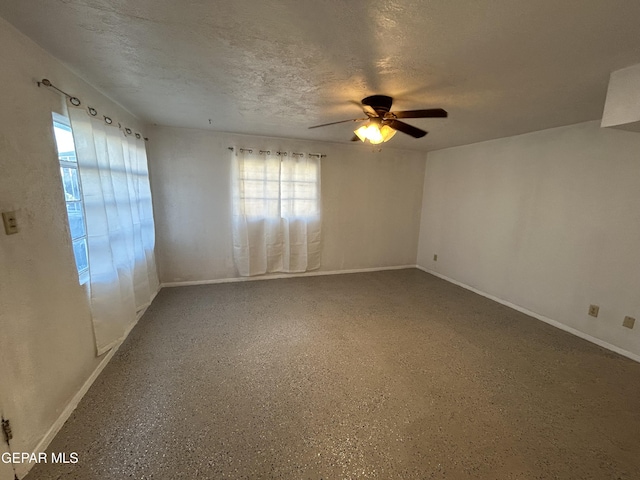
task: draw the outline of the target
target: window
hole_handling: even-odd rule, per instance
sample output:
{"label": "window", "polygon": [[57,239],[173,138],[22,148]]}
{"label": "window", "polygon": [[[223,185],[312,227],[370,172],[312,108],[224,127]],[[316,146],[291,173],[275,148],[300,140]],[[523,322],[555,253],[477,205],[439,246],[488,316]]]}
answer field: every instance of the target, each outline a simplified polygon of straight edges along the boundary
{"label": "window", "polygon": [[288,172],[281,177],[281,192],[282,216],[289,218],[312,217],[318,216],[320,211],[319,202],[319,163],[315,162],[294,161],[287,163],[283,163],[282,168]]}
{"label": "window", "polygon": [[250,218],[280,218],[280,162],[276,159],[270,159],[266,161],[261,158],[246,158],[241,164],[238,172],[240,185],[239,200],[240,214]]}
{"label": "window", "polygon": [[319,163],[293,159],[286,161],[282,161],[278,158],[271,159],[257,158],[245,158],[242,162],[238,172],[240,186],[239,205],[241,209],[241,214],[250,218],[294,218],[317,217],[320,211],[319,200]]}
{"label": "window", "polygon": [[259,154],[254,154],[252,149],[232,149],[232,202],[233,206],[232,235],[234,260],[240,276],[248,276],[274,272],[286,272],[295,273],[319,269],[321,260],[321,191],[320,184],[321,174],[320,155],[288,152],[279,152],[273,156],[269,150],[259,150]]}
{"label": "window", "polygon": [[88,261],[86,227],[81,185],[72,130],[67,118],[54,113],[53,120],[54,134],[57,148],[68,219],[76,265],[80,282],[83,285],[88,279],[89,266]]}

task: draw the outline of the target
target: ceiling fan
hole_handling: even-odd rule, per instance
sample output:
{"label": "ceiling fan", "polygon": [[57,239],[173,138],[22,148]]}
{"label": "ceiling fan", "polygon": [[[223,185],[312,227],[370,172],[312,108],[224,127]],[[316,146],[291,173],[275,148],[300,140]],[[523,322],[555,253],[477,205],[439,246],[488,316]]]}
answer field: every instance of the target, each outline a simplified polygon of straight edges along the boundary
{"label": "ceiling fan", "polygon": [[397,130],[416,138],[424,137],[428,132],[398,120],[406,118],[446,118],[449,114],[441,108],[416,110],[390,112],[393,98],[382,94],[365,97],[361,102],[363,110],[367,117],[332,122],[308,127],[312,129],[342,123],[367,121],[367,123],[354,131],[355,134],[351,140],[356,141],[360,140],[364,142],[368,139],[371,144],[378,144],[387,141],[395,135]]}

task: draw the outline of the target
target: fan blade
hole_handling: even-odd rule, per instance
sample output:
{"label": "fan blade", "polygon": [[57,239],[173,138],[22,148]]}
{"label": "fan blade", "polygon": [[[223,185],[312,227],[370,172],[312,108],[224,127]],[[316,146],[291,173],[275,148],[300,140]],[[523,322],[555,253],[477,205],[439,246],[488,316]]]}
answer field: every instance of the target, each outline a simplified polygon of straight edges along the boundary
{"label": "fan blade", "polygon": [[351,103],[357,106],[367,115],[370,117],[376,117],[378,116],[376,112],[371,106],[363,104],[361,102],[353,100],[349,100],[349,103]]}
{"label": "fan blade", "polygon": [[390,112],[396,118],[446,118],[448,115],[447,111],[439,108],[435,109],[415,110],[404,111]]}
{"label": "fan blade", "polygon": [[374,108],[368,105],[366,105],[362,104],[361,106],[365,114],[366,114],[370,117],[375,117],[379,116],[379,115]]}
{"label": "fan blade", "polygon": [[412,126],[403,122],[396,120],[392,120],[386,124],[392,128],[399,131],[409,135],[415,138],[420,138],[425,136],[428,132]]}
{"label": "fan blade", "polygon": [[369,120],[368,116],[367,118],[363,118],[353,119],[346,120],[333,122],[317,125],[309,127],[307,128],[312,129],[327,126],[337,124],[351,122],[356,122]]}

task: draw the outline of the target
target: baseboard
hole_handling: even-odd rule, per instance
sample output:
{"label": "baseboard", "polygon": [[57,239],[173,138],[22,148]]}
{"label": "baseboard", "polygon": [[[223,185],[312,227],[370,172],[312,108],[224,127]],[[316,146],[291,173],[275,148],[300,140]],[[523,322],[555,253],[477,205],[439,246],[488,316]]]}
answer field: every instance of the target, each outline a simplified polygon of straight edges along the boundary
{"label": "baseboard", "polygon": [[326,271],[315,271],[299,273],[286,273],[270,274],[251,277],[233,277],[220,279],[206,280],[188,281],[170,282],[162,283],[160,287],[174,287],[198,285],[228,283],[250,281],[254,281],[289,278],[317,276],[346,274],[405,269],[417,267],[413,265],[407,265],[380,267]]}
{"label": "baseboard", "polygon": [[[104,354],[104,357],[76,394],[72,398],[35,448],[33,451],[36,455],[41,452],[45,452],[49,445],[69,418],[84,396],[118,350],[131,331],[135,326],[153,300],[156,296],[160,289],[153,294],[149,303],[138,312],[136,316],[136,320],[127,330],[122,338],[108,352]],[[18,478],[24,478],[36,463],[17,463],[15,468]]]}
{"label": "baseboard", "polygon": [[500,298],[484,292],[461,282],[429,269],[416,265],[415,268],[454,284],[508,307],[535,318],[548,324],[595,344],[601,347],[640,363],[640,355],[635,354],[595,337],[555,320],[549,318],[520,306],[504,300]]}

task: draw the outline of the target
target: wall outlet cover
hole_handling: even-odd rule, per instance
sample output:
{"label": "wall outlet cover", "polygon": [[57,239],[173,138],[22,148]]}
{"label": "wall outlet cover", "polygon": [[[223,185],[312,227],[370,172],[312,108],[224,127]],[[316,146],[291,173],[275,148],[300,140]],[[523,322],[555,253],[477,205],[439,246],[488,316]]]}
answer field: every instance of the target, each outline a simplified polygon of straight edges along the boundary
{"label": "wall outlet cover", "polygon": [[632,329],[634,328],[635,320],[635,318],[629,316],[625,316],[624,320],[623,321],[623,326],[627,328]]}
{"label": "wall outlet cover", "polygon": [[593,317],[597,317],[599,313],[599,306],[597,305],[590,305],[589,307],[588,314]]}
{"label": "wall outlet cover", "polygon": [[435,261],[439,260],[438,259],[438,255],[436,254],[434,254],[433,259]]}

